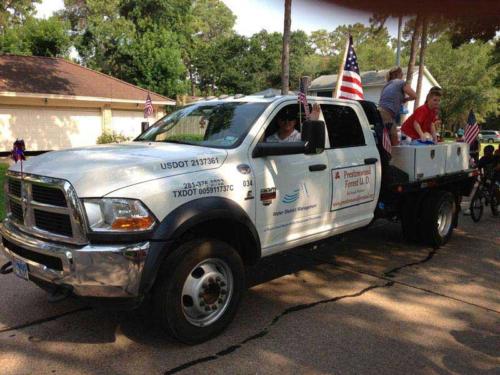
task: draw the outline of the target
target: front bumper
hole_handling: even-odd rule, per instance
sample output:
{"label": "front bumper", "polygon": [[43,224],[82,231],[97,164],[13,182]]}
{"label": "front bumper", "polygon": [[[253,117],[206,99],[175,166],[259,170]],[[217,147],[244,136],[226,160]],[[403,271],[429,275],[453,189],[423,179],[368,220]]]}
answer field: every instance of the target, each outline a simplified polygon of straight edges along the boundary
{"label": "front bumper", "polygon": [[30,236],[21,231],[7,219],[0,226],[0,252],[10,260],[17,259],[23,261],[28,265],[29,275],[54,285],[70,288],[75,295],[85,297],[126,298],[139,297],[139,290],[145,263],[151,245],[148,241],[132,244],[106,245],[93,245],[77,246],[50,242]]}

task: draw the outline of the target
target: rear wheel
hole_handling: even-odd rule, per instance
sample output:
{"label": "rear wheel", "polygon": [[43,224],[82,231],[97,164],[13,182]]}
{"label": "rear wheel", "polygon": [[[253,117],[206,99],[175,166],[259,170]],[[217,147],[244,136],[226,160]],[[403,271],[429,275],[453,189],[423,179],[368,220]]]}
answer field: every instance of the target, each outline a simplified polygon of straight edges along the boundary
{"label": "rear wheel", "polygon": [[493,216],[498,216],[499,212],[499,207],[498,209],[499,201],[499,190],[498,186],[496,186],[495,182],[493,182],[493,186],[490,193],[490,206]]}
{"label": "rear wheel", "polygon": [[453,224],[455,212],[456,212],[455,201],[453,194],[445,191],[437,191],[431,193],[426,199],[423,205],[422,213],[421,217],[420,234],[425,243],[431,246],[436,247],[446,244],[451,237],[454,228]]}
{"label": "rear wheel", "polygon": [[197,344],[216,336],[226,328],[235,316],[241,297],[244,286],[244,267],[240,256],[230,245],[217,240],[201,239],[187,242],[179,247],[166,261],[162,268],[154,293],[154,305],[156,316],[163,328],[173,337],[187,344]]}
{"label": "rear wheel", "polygon": [[484,208],[483,199],[482,194],[479,189],[475,192],[470,204],[470,209],[471,217],[474,222],[479,222],[482,216]]}

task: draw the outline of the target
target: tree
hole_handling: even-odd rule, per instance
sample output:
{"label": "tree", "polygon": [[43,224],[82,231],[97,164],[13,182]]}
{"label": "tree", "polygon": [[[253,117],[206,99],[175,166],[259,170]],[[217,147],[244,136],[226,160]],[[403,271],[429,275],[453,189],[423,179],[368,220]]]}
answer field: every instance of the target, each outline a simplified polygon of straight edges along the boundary
{"label": "tree", "polygon": [[319,29],[321,30],[312,31],[309,38],[311,47],[315,49],[315,52],[322,56],[330,56],[334,54],[333,48],[333,44],[331,36],[326,29]]}
{"label": "tree", "polygon": [[488,116],[493,116],[499,114],[499,106],[500,88],[493,83],[500,68],[498,63],[492,64],[493,58],[494,45],[490,42],[486,43],[478,41],[461,45],[459,48],[453,48],[449,39],[445,35],[427,46],[426,63],[433,75],[445,91],[441,104],[441,117],[448,128],[464,127],[469,110],[473,108],[480,123]]}
{"label": "tree", "polygon": [[71,43],[70,37],[67,31],[69,26],[55,17],[47,19],[39,19],[29,18],[23,25],[13,26],[6,30],[0,37],[0,53],[6,53],[53,57],[58,57],[67,56]]}
{"label": "tree", "polygon": [[428,22],[428,17],[424,15],[422,18],[422,28],[421,43],[419,61],[419,66],[417,82],[417,88],[416,92],[417,96],[415,104],[415,108],[419,106],[421,102],[421,97],[422,83],[425,65],[425,56],[427,44]]}
{"label": "tree", "polygon": [[28,19],[32,16],[35,10],[35,4],[41,3],[41,0],[5,0],[0,3],[0,34],[5,33],[8,28],[21,25]]}
{"label": "tree", "polygon": [[413,72],[416,60],[417,51],[418,47],[418,42],[420,38],[421,33],[422,25],[421,17],[417,16],[415,20],[415,25],[411,40],[410,54],[407,71],[406,83],[411,85],[413,77]]}
{"label": "tree", "polygon": [[282,54],[282,62],[281,85],[281,92],[284,96],[288,94],[289,86],[289,57],[291,21],[291,6],[292,0],[285,0],[284,23],[283,41]]}

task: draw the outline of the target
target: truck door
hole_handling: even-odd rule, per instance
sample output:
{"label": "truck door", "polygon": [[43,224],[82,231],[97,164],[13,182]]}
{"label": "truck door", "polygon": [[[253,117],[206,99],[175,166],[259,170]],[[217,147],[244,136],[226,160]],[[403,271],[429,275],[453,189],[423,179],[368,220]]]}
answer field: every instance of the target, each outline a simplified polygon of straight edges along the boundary
{"label": "truck door", "polygon": [[[325,151],[330,165],[329,182],[332,192],[329,202],[330,219],[333,233],[349,230],[368,222],[373,218],[380,187],[380,167],[379,156],[374,137],[370,130],[365,116],[361,109],[356,105],[351,106],[346,104],[320,104],[327,129],[330,147]],[[368,126],[362,127],[361,120]]]}
{"label": "truck door", "polygon": [[[309,242],[311,238],[323,232],[328,231],[327,218],[329,211],[329,175],[328,160],[326,152],[309,156],[303,153],[291,155],[270,156],[255,158],[250,158],[255,179],[256,226],[261,240],[263,256]],[[264,141],[277,130],[277,120],[283,111],[298,109],[296,104],[281,107],[268,121],[258,137],[258,141]],[[255,147],[257,140],[251,147]]]}

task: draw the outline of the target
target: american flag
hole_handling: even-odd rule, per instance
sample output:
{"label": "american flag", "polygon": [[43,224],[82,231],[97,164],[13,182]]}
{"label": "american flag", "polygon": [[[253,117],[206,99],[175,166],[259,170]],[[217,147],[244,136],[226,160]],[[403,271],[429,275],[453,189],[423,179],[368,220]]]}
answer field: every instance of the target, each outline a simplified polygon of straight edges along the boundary
{"label": "american flag", "polygon": [[390,138],[389,131],[384,125],[382,140],[382,147],[390,154],[392,154],[392,147]]}
{"label": "american flag", "polygon": [[348,50],[344,67],[342,74],[342,80],[340,88],[339,93],[337,94],[339,98],[347,99],[360,100],[364,99],[363,91],[360,74],[359,73],[359,67],[357,61],[357,57],[353,47],[353,43],[352,36],[349,36]]}
{"label": "american flag", "polygon": [[473,110],[471,109],[468,116],[467,125],[465,129],[465,133],[464,138],[465,142],[469,144],[469,145],[475,140],[479,133],[479,127],[476,120]]}
{"label": "american flag", "polygon": [[302,77],[300,80],[299,90],[298,97],[298,101],[303,104],[306,119],[308,119],[310,115],[309,107],[308,104],[306,96],[307,94],[307,87],[308,77]]}
{"label": "american flag", "polygon": [[148,118],[148,117],[152,116],[153,112],[153,107],[151,98],[149,92],[148,93],[144,108],[144,118]]}

